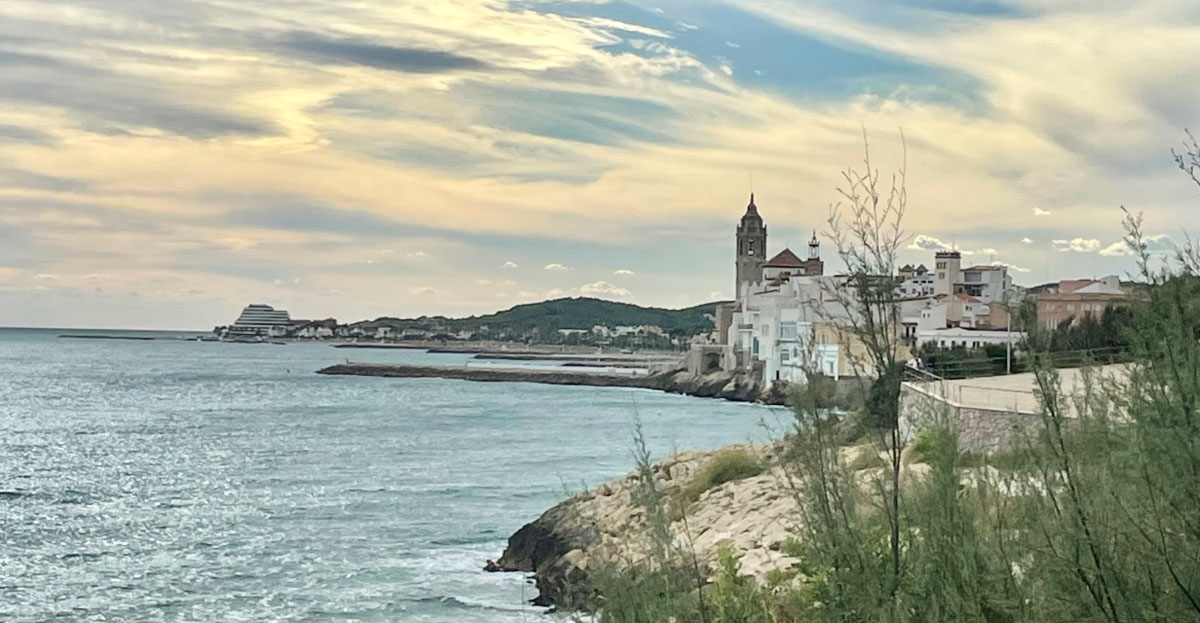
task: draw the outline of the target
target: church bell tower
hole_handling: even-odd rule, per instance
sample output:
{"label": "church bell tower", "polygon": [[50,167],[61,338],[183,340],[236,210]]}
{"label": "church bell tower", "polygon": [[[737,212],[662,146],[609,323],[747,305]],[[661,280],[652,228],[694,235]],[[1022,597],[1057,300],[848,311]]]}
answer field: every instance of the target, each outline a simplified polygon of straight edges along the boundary
{"label": "church bell tower", "polygon": [[735,298],[740,302],[745,284],[756,284],[762,281],[762,267],[766,260],[767,230],[758,212],[752,192],[749,204],[736,230],[736,271]]}

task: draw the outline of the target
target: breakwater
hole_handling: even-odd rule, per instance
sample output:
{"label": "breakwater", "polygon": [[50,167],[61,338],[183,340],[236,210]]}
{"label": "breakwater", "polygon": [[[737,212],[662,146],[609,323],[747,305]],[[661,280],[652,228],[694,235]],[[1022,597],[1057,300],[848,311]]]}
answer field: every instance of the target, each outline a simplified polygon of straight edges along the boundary
{"label": "breakwater", "polygon": [[423,366],[365,363],[344,363],[318,370],[318,374],[364,376],[396,378],[437,378],[484,382],[523,382],[562,385],[641,388],[707,398],[717,398],[740,402],[761,402],[778,405],[786,403],[786,393],[777,390],[764,391],[759,381],[746,374],[720,371],[705,375],[694,375],[682,369],[643,375],[606,373],[582,370],[491,368],[460,366]]}

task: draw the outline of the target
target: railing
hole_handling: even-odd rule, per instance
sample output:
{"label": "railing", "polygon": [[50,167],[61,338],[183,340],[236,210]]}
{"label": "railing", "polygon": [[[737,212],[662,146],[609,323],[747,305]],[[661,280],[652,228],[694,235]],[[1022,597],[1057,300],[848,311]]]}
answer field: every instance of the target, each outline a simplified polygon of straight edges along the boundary
{"label": "railing", "polygon": [[1032,389],[1028,391],[986,387],[965,384],[961,381],[949,381],[930,372],[910,366],[904,366],[904,384],[924,394],[943,401],[955,407],[977,408],[1028,414],[1035,414],[1039,412],[1039,402]]}

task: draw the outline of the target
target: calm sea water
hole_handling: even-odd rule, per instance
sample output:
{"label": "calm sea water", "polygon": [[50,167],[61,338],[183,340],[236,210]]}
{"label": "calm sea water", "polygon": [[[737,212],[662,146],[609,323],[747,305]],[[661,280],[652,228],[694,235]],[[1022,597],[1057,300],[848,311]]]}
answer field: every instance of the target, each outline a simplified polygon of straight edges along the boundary
{"label": "calm sea water", "polygon": [[313,371],[342,360],[421,363],[463,363],[468,357],[407,351],[343,350],[315,344],[277,346],[164,341],[59,340],[57,331],[0,329],[0,620],[9,622],[74,621],[489,621],[536,621],[544,616],[524,604],[536,593],[519,574],[486,574],[479,569],[487,558],[497,558],[510,534],[566,495],[629,472],[634,414],[641,418],[654,455],[769,437],[761,422],[780,422],[778,410],[636,390],[320,376]]}

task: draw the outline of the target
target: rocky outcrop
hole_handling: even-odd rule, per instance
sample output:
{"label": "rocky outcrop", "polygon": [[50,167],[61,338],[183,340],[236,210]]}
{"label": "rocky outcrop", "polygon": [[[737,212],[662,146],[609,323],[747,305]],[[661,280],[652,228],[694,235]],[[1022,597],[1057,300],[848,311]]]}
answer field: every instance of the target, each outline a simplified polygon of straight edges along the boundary
{"label": "rocky outcrop", "polygon": [[[648,537],[645,509],[634,501],[639,481],[637,474],[630,475],[564,501],[513,534],[499,562],[500,566],[533,573],[540,595],[536,604],[574,607],[586,602],[588,570],[614,565],[619,567],[644,562],[652,547]],[[800,515],[795,497],[786,476],[776,461],[779,447],[736,447],[760,458],[769,468],[761,474],[713,486],[690,503],[684,497],[686,524],[680,512],[670,527],[678,542],[708,572],[715,568],[719,550],[726,547],[739,554],[739,573],[761,579],[773,569],[789,569],[798,561],[780,552],[780,544],[797,531]],[[681,452],[653,466],[656,488],[670,499],[679,500],[715,452]]]}
{"label": "rocky outcrop", "polygon": [[[800,484],[789,476],[782,458],[786,446],[782,442],[769,446],[732,446],[716,451],[679,453],[651,466],[656,488],[672,505],[669,530],[675,547],[690,559],[693,555],[703,575],[712,576],[721,550],[726,548],[738,557],[738,574],[764,582],[772,572],[792,573],[800,561],[784,552],[793,549],[782,545],[803,533]],[[503,568],[532,573],[539,592],[536,604],[574,609],[586,607],[591,594],[588,584],[589,574],[600,568],[627,568],[637,565],[654,565],[649,553],[654,551],[645,508],[636,502],[640,480],[636,472],[561,502],[513,534],[498,564]],[[839,448],[838,463],[854,474],[856,485],[865,496],[878,492],[880,478],[887,478],[888,455],[873,443]],[[750,454],[764,469],[762,473],[717,484],[698,492],[694,485],[709,463],[728,451]],[[908,487],[927,476],[930,467],[914,456],[909,448],[902,460],[902,486]],[[963,478],[965,487],[984,476],[970,473]]]}
{"label": "rocky outcrop", "polygon": [[404,378],[440,378],[487,382],[530,382],[547,384],[643,388],[707,398],[716,398],[741,402],[762,402],[775,405],[786,405],[786,391],[777,384],[768,392],[757,378],[743,373],[719,371],[704,375],[693,374],[684,369],[675,369],[648,375],[608,374],[566,369],[553,370],[454,366],[417,366],[367,363],[344,363],[319,370],[318,374],[369,376]]}

